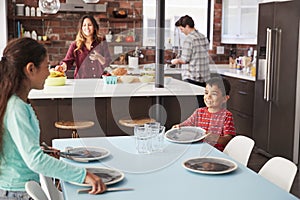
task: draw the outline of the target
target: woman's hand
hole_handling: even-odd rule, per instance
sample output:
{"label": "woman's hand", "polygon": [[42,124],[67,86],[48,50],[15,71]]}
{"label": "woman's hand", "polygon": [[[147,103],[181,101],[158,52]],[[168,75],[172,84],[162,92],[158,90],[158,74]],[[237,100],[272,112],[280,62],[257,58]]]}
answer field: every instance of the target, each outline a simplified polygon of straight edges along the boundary
{"label": "woman's hand", "polygon": [[55,68],[55,71],[64,72],[67,70],[67,66],[66,63],[63,62],[61,65],[57,65]]}
{"label": "woman's hand", "polygon": [[91,194],[97,194],[102,193],[106,191],[106,185],[102,182],[101,178],[92,173],[88,172],[87,173],[85,179],[85,181],[84,182],[91,185],[92,187],[91,191],[88,192]]}
{"label": "woman's hand", "polygon": [[97,60],[103,65],[104,63],[105,65],[105,58],[100,54],[94,50],[94,51],[90,53],[89,58],[94,61]]}

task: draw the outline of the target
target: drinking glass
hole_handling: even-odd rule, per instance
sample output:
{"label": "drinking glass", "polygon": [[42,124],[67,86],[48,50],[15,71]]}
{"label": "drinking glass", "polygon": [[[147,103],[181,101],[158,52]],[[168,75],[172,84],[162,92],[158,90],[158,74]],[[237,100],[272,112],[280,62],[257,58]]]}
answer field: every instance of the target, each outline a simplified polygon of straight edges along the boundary
{"label": "drinking glass", "polygon": [[146,123],[145,126],[146,130],[151,138],[150,143],[151,148],[151,152],[161,152],[163,149],[163,138],[165,129],[164,126],[160,126],[160,123],[158,122],[154,122],[150,123]]}
{"label": "drinking glass", "polygon": [[136,141],[136,148],[138,153],[144,154],[151,153],[151,137],[146,130],[145,126],[143,125],[136,125],[134,128],[134,134]]}

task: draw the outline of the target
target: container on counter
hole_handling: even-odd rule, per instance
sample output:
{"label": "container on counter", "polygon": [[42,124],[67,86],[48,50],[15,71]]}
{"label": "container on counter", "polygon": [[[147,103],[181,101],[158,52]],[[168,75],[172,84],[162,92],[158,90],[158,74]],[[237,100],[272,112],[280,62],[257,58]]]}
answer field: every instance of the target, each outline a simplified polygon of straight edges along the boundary
{"label": "container on counter", "polygon": [[37,34],[35,30],[33,30],[31,34],[31,38],[37,40]]}
{"label": "container on counter", "polygon": [[29,6],[26,6],[25,9],[25,16],[30,16],[30,10]]}
{"label": "container on counter", "polygon": [[41,10],[38,6],[36,9],[36,16],[41,17]]}
{"label": "container on counter", "polygon": [[24,6],[26,5],[22,4],[16,4],[16,15],[19,16],[24,16]]}
{"label": "container on counter", "polygon": [[36,15],[35,12],[36,12],[35,7],[31,7],[30,12],[30,16],[35,16]]}

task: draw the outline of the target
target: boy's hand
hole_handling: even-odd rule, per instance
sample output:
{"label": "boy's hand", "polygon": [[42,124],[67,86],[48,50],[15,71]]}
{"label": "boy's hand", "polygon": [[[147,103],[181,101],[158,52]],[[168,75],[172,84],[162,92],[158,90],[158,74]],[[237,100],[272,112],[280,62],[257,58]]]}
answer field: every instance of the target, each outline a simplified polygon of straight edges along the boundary
{"label": "boy's hand", "polygon": [[180,128],[179,125],[180,124],[175,124],[177,125],[173,125],[172,128]]}

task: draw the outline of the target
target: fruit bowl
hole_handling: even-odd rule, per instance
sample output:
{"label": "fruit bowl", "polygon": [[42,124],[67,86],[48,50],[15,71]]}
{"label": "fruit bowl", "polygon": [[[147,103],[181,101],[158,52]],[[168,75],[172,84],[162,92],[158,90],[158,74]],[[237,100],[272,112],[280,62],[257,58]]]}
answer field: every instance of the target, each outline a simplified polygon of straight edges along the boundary
{"label": "fruit bowl", "polygon": [[48,77],[45,82],[45,85],[50,86],[61,86],[65,85],[67,77],[65,76],[63,77]]}

